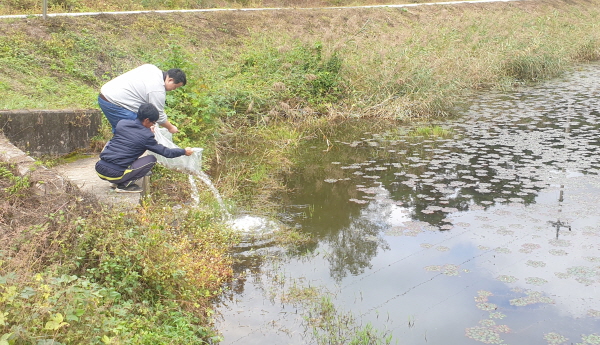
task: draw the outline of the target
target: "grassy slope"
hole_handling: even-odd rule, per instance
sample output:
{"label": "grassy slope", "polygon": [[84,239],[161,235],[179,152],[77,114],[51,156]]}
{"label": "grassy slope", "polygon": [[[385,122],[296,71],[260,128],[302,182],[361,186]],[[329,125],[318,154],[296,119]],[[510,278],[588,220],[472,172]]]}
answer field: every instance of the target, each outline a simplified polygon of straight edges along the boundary
{"label": "grassy slope", "polygon": [[600,6],[597,0],[568,2],[546,1],[490,4],[412,7],[408,9],[320,10],[126,15],[67,18],[3,20],[0,24],[0,89],[4,95],[0,101],[1,109],[83,107],[93,107],[99,86],[107,80],[144,62],[154,63],[166,68],[177,65],[186,69],[192,80],[185,93],[201,96],[195,104],[188,98],[180,121],[195,107],[203,110],[198,117],[227,117],[250,114],[261,116],[277,114],[290,116],[309,113],[351,113],[402,117],[443,112],[452,100],[473,88],[502,86],[556,75],[566,66],[578,60],[598,59],[600,43]]}

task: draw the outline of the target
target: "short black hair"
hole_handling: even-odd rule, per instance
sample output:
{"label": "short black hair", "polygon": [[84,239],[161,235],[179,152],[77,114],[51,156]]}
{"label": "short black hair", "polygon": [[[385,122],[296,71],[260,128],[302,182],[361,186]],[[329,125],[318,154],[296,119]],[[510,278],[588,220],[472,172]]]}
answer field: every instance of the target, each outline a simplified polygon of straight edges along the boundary
{"label": "short black hair", "polygon": [[158,120],[159,116],[159,112],[157,108],[153,104],[147,103],[145,103],[140,106],[138,110],[137,117],[139,120],[143,122],[146,118],[150,120],[151,122],[155,122]]}
{"label": "short black hair", "polygon": [[176,84],[183,83],[183,86],[185,86],[187,82],[186,75],[181,69],[177,68],[172,68],[174,69],[169,69],[166,74],[167,74],[167,77],[172,77],[175,83]]}

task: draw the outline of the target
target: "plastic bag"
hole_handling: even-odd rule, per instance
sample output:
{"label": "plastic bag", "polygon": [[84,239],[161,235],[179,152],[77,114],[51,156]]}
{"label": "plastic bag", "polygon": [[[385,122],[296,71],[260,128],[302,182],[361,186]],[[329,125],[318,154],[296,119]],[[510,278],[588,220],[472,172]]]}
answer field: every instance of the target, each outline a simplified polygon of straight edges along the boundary
{"label": "plastic bag", "polygon": [[[198,175],[201,171],[202,155],[203,148],[193,148],[194,153],[189,156],[182,156],[174,158],[167,158],[161,155],[149,151],[149,154],[156,156],[157,162],[167,167],[189,173]],[[172,135],[166,128],[160,127],[155,127],[154,134],[158,143],[169,148],[179,148],[172,140]]]}

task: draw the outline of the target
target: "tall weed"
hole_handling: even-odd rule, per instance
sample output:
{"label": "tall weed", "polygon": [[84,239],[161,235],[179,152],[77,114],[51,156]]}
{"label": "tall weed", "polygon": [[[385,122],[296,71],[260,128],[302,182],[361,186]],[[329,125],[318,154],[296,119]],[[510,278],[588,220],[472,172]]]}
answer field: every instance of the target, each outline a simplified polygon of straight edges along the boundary
{"label": "tall weed", "polygon": [[[177,214],[169,210],[163,210],[166,214],[141,210],[134,218],[107,215],[101,215],[102,222],[88,223],[87,228],[73,250],[78,258],[76,271],[88,276],[94,281],[117,290],[129,299],[138,301],[152,300],[159,296],[181,301],[190,309],[207,307],[202,301],[218,292],[222,283],[231,276],[230,260],[226,253],[233,240],[219,227],[209,215],[198,211],[191,211],[186,214]],[[169,225],[172,221],[178,225]]]}

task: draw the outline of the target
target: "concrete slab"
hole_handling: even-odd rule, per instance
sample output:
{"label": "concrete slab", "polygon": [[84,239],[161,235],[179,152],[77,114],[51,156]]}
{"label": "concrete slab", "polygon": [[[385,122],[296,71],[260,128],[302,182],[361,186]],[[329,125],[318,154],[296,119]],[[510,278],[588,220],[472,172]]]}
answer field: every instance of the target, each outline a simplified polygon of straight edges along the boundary
{"label": "concrete slab", "polygon": [[14,164],[18,173],[22,176],[28,175],[32,176],[32,180],[39,181],[43,181],[36,185],[40,193],[62,193],[69,192],[69,185],[77,188],[83,192],[95,196],[99,202],[108,205],[128,208],[132,208],[139,204],[141,195],[138,193],[117,193],[110,188],[110,183],[102,180],[98,177],[95,171],[95,164],[98,160],[98,155],[93,155],[88,158],[78,160],[74,162],[62,165],[49,169],[36,164],[35,160],[10,142],[1,132],[0,134],[0,161]]}
{"label": "concrete slab", "polygon": [[88,158],[78,160],[74,162],[62,165],[52,168],[58,175],[62,176],[71,182],[75,186],[82,191],[96,196],[101,203],[107,204],[129,206],[134,207],[140,203],[140,193],[118,193],[110,188],[110,183],[99,178],[95,170],[95,165],[99,157],[95,155]]}

